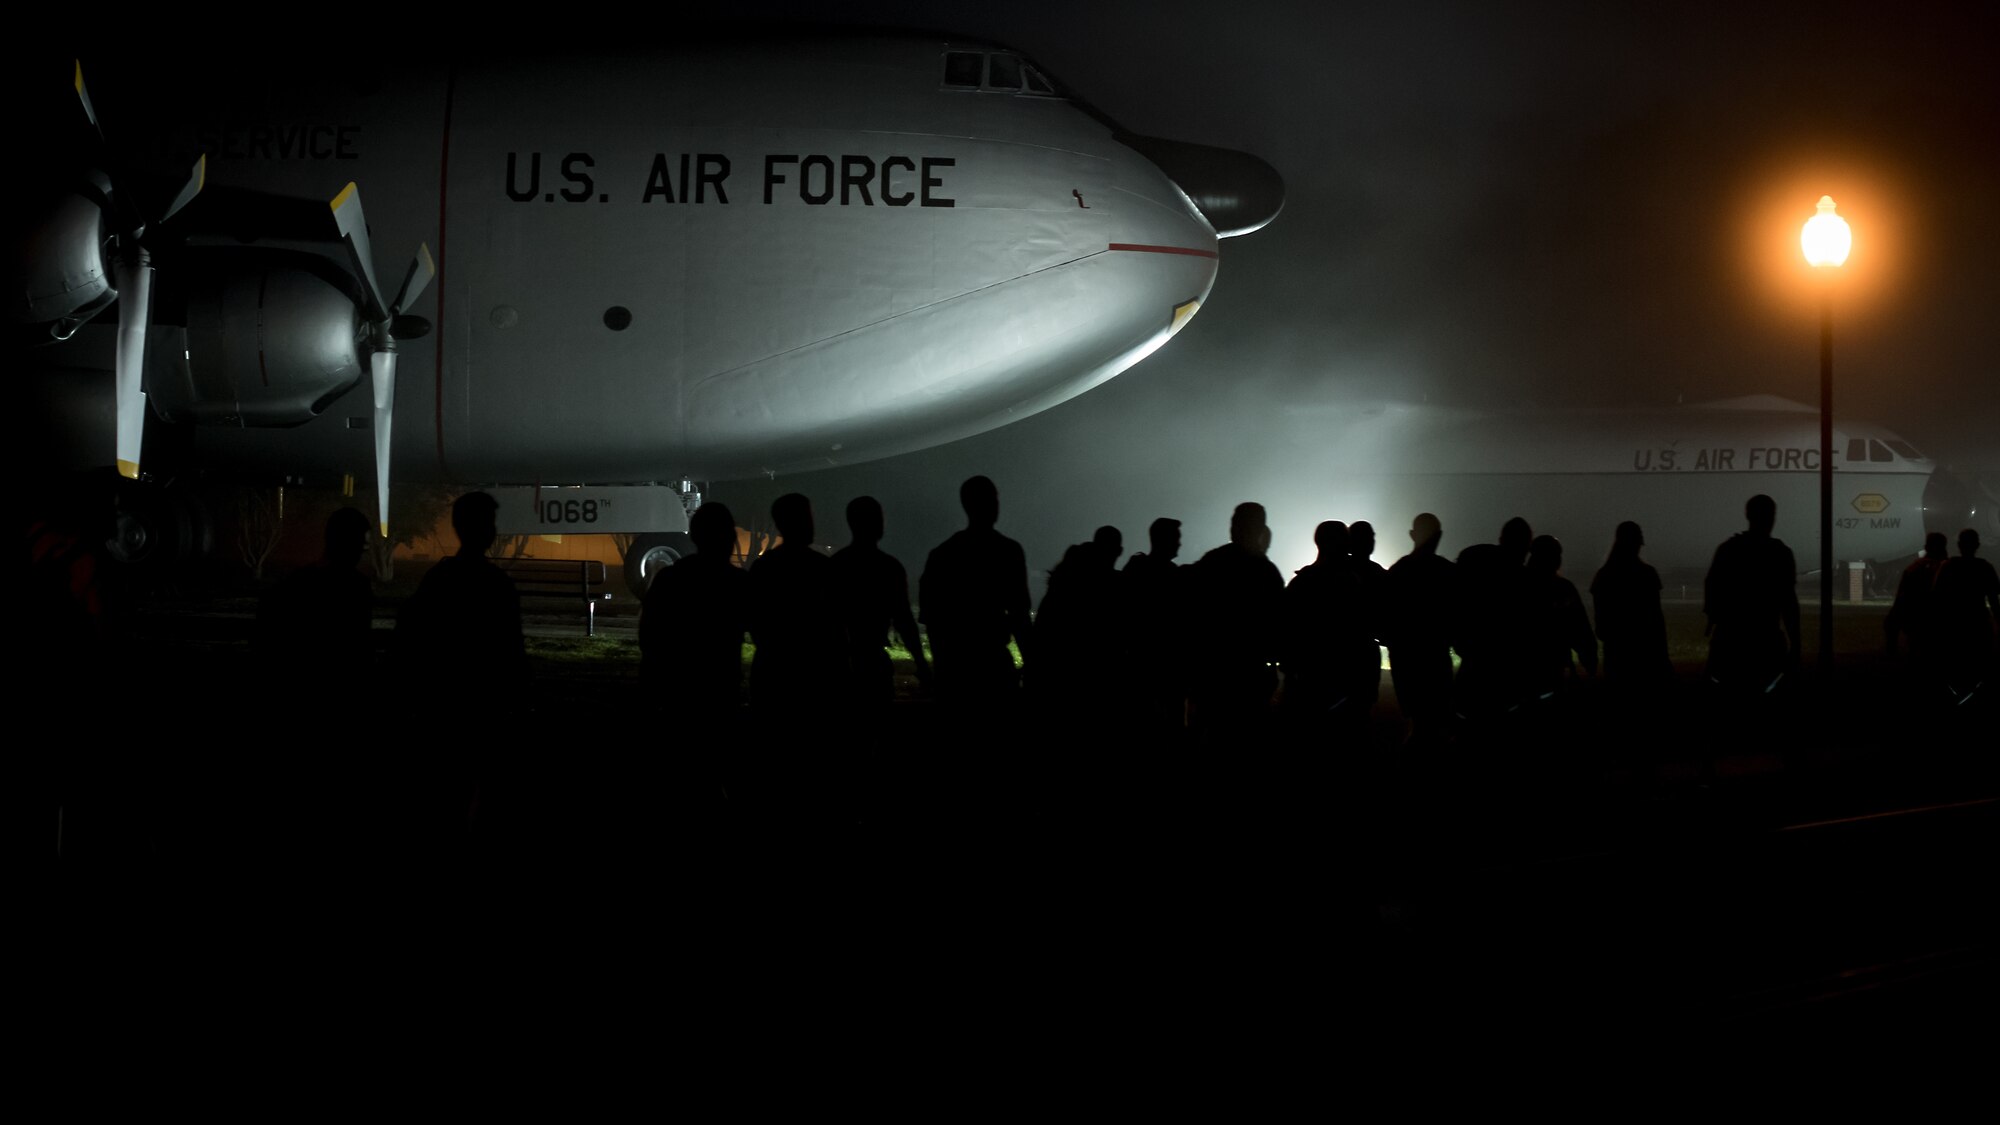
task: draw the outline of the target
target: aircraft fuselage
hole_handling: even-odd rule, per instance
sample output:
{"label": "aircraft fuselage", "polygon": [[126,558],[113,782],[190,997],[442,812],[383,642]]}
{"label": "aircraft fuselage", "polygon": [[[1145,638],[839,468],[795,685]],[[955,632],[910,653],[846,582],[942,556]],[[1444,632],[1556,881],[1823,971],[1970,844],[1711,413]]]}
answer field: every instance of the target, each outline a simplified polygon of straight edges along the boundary
{"label": "aircraft fuselage", "polygon": [[[1448,557],[1474,542],[1493,542],[1505,520],[1518,515],[1565,543],[1567,572],[1585,584],[1606,555],[1618,523],[1633,520],[1645,531],[1645,558],[1663,571],[1699,576],[1719,543],[1745,526],[1744,502],[1760,492],[1777,500],[1777,535],[1791,545],[1801,573],[1818,569],[1819,441],[1817,411],[1785,400],[1762,397],[1686,407],[1468,412],[1399,405],[1358,412],[1337,427],[1321,416],[1299,416],[1293,424],[1319,432],[1329,454],[1333,518],[1366,518],[1375,523],[1389,558],[1404,554],[1409,520],[1422,510],[1441,517]],[[1835,420],[1833,541],[1835,561],[1887,563],[1920,553],[1926,532],[1926,491],[1937,465],[1898,435],[1863,421]]]}
{"label": "aircraft fuselage", "polygon": [[[1086,108],[1047,89],[991,87],[949,84],[948,55],[1019,58],[999,48],[916,37],[774,45],[734,44],[620,59],[482,60],[430,74],[388,74],[366,94],[311,76],[265,92],[261,104],[201,107],[156,124],[183,149],[208,151],[211,196],[238,189],[325,200],[354,180],[366,199],[378,274],[390,289],[420,241],[435,248],[438,279],[409,312],[434,322],[430,336],[400,342],[393,443],[396,480],[609,483],[733,478],[871,460],[979,433],[1065,401],[1137,362],[1184,324],[1215,280],[1218,234],[1179,185]],[[290,474],[365,473],[371,456],[366,360],[355,385],[305,424],[281,429],[204,425],[192,437],[204,463],[259,465]],[[338,247],[258,233],[255,244],[340,256]],[[191,324],[186,364],[199,367],[202,336]],[[173,257],[161,256],[160,287],[175,285]]]}

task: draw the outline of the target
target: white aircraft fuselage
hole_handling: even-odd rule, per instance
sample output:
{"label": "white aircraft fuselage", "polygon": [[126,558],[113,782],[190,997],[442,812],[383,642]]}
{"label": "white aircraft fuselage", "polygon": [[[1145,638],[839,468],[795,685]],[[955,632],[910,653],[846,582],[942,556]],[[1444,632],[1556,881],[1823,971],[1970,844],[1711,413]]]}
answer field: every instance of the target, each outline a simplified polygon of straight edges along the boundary
{"label": "white aircraft fuselage", "polygon": [[[1791,545],[1801,573],[1818,569],[1819,427],[1817,409],[1769,395],[1721,402],[1669,407],[1469,412],[1414,406],[1385,406],[1349,411],[1351,417],[1336,426],[1319,410],[1297,413],[1290,428],[1317,433],[1334,496],[1329,518],[1366,518],[1375,523],[1387,559],[1405,554],[1411,516],[1423,510],[1438,515],[1444,525],[1444,554],[1454,556],[1469,543],[1495,541],[1503,522],[1518,515],[1565,543],[1566,570],[1586,583],[1609,549],[1618,522],[1639,522],[1647,543],[1642,555],[1660,569],[1685,575],[1705,570],[1718,543],[1745,527],[1744,502],[1761,492],[1777,501],[1777,535]],[[1899,436],[1866,421],[1835,419],[1833,466],[1833,538],[1835,562],[1891,563],[1921,553],[1926,531],[1926,491],[1937,465]]]}
{"label": "white aircraft fuselage", "polygon": [[[608,58],[468,59],[451,69],[385,71],[368,91],[311,72],[232,104],[165,108],[143,124],[156,152],[207,152],[207,182],[183,244],[154,253],[158,287],[145,378],[154,419],[187,424],[195,461],[307,478],[370,477],[373,452],[365,319],[336,275],[350,273],[338,244],[265,228],[233,201],[244,191],[326,202],[352,180],[365,198],[377,274],[391,291],[420,242],[433,247],[437,279],[406,312],[431,322],[429,335],[397,340],[392,459],[397,482],[607,484],[737,478],[870,460],[958,439],[1055,406],[1135,364],[1183,326],[1213,285],[1229,193],[1177,181],[1112,126],[1003,48],[929,36],[725,43]],[[1255,158],[1185,145],[1197,154],[1244,161],[1272,193],[1283,187]]]}

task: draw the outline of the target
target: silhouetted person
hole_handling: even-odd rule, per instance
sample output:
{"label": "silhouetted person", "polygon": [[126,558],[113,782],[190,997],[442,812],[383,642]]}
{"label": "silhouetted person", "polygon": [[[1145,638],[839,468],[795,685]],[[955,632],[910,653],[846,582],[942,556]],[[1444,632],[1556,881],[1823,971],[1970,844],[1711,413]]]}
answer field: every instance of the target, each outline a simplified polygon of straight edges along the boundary
{"label": "silhouetted person", "polygon": [[1324,521],[1316,527],[1313,540],[1319,552],[1314,562],[1298,570],[1285,588],[1282,621],[1283,633],[1284,707],[1290,723],[1302,733],[1324,739],[1348,733],[1354,728],[1353,715],[1361,704],[1352,697],[1354,650],[1363,637],[1363,626],[1357,619],[1359,581],[1349,555],[1349,528],[1340,521]]}
{"label": "silhouetted person", "polygon": [[1892,607],[1883,624],[1887,651],[1894,657],[1901,636],[1908,636],[1912,668],[1921,676],[1941,675],[1943,671],[1938,634],[1938,614],[1935,591],[1937,576],[1949,558],[1948,537],[1940,531],[1927,534],[1924,553],[1905,569],[1899,580]]}
{"label": "silhouetted person", "polygon": [[23,690],[47,705],[51,691],[63,696],[72,692],[85,701],[97,698],[104,664],[117,658],[113,651],[128,599],[106,546],[115,533],[115,510],[111,487],[99,475],[63,475],[31,484],[28,493],[41,501],[25,527],[20,546],[16,587],[26,589],[25,622],[20,633],[33,657],[25,662]]}
{"label": "silhouetted person", "polygon": [[1067,548],[1061,561],[1048,572],[1045,591],[1035,616],[1035,656],[1024,668],[1026,682],[1039,707],[1055,722],[1065,724],[1076,719],[1094,685],[1091,646],[1106,640],[1104,611],[1109,610],[1107,584],[1098,579],[1099,570],[1108,570],[1108,561],[1096,542],[1081,542]]}
{"label": "silhouetted person", "polygon": [[1575,585],[1561,575],[1562,551],[1559,540],[1545,534],[1532,540],[1527,565],[1529,661],[1526,671],[1530,688],[1541,698],[1548,699],[1575,677],[1579,665],[1584,675],[1594,676],[1598,666],[1597,640]]}
{"label": "silhouetted person", "polygon": [[264,755],[238,763],[226,773],[236,792],[227,796],[207,788],[224,802],[215,812],[226,817],[241,844],[228,850],[250,863],[292,865],[338,855],[358,802],[352,790],[366,783],[356,775],[352,736],[342,725],[319,722],[320,715],[376,699],[370,581],[356,568],[368,547],[369,519],[351,507],[332,512],[324,525],[322,558],[287,575],[259,600],[255,649],[265,692],[250,704],[266,708],[261,722],[286,731],[284,753]]}
{"label": "silhouetted person", "polygon": [[1171,573],[1179,568],[1175,562],[1181,543],[1180,520],[1160,516],[1148,526],[1149,552],[1135,552],[1127,561],[1122,571],[1135,581],[1144,581],[1143,575],[1150,573]]}
{"label": "silhouetted person", "polygon": [[1459,592],[1458,629],[1454,643],[1461,659],[1455,690],[1459,712],[1469,717],[1489,717],[1514,709],[1529,695],[1529,645],[1531,608],[1525,566],[1534,534],[1525,518],[1513,517],[1504,524],[1497,544],[1471,544],[1458,557]]}
{"label": "silhouetted person", "polygon": [[749,567],[752,636],[756,647],[750,671],[751,704],[787,725],[817,720],[846,682],[845,643],[835,608],[834,567],[830,559],[812,547],[816,528],[809,498],[792,492],[774,500],[770,515],[782,541]]}
{"label": "silhouetted person", "polygon": [[894,672],[886,647],[892,627],[914,660],[916,678],[927,687],[931,681],[931,669],[912,608],[908,577],[901,563],[878,547],[885,530],[882,506],[871,496],[853,499],[845,509],[852,541],[832,557],[834,585],[849,665],[848,699],[855,706],[878,706],[894,700]]}
{"label": "silhouetted person", "polygon": [[134,676],[123,639],[128,601],[121,568],[114,563],[106,546],[115,531],[114,485],[102,474],[64,474],[29,482],[22,501],[29,513],[17,550],[14,588],[28,593],[18,610],[24,617],[17,632],[25,658],[14,663],[9,691],[33,703],[34,733],[11,744],[20,775],[9,780],[22,799],[34,803],[34,814],[10,817],[25,851],[43,858],[58,851],[66,863],[143,854],[152,846],[141,826],[154,789],[129,767],[128,749],[133,740],[104,737],[106,685],[117,684],[121,692],[142,688],[151,676]]}
{"label": "silhouetted person", "polygon": [[1662,583],[1656,569],[1639,559],[1644,542],[1642,529],[1636,522],[1624,521],[1615,530],[1613,547],[1590,584],[1597,634],[1603,645],[1603,670],[1607,682],[1621,687],[1654,688],[1670,682],[1673,674],[1661,601]]}
{"label": "silhouetted person", "polygon": [[1357,600],[1355,621],[1364,638],[1354,648],[1349,675],[1352,685],[1349,689],[1361,707],[1364,719],[1379,700],[1381,677],[1381,646],[1388,608],[1387,570],[1371,559],[1377,545],[1376,531],[1369,521],[1356,521],[1349,525],[1349,554],[1356,578],[1355,593]]}
{"label": "silhouetted person", "polygon": [[1798,667],[1800,652],[1800,613],[1796,593],[1796,563],[1791,549],[1771,534],[1776,518],[1775,500],[1760,493],[1745,504],[1748,527],[1718,546],[1704,582],[1704,611],[1708,617],[1710,641],[1708,675],[1714,683],[1733,690],[1768,692],[1782,676]]}
{"label": "silhouetted person", "polygon": [[1427,512],[1415,517],[1409,532],[1414,548],[1388,570],[1389,615],[1385,625],[1393,682],[1401,711],[1412,724],[1412,741],[1432,741],[1444,737],[1450,720],[1453,673],[1451,645],[1454,631],[1454,612],[1459,598],[1457,567],[1438,553],[1442,532],[1438,517]]}
{"label": "silhouetted person", "polygon": [[342,508],[330,515],[324,527],[322,558],[288,575],[261,598],[258,617],[258,646],[261,668],[273,684],[295,686],[306,691],[325,692],[355,685],[367,677],[372,656],[372,593],[369,581],[356,567],[368,548],[369,520],[354,508]]}
{"label": "silhouetted person", "polygon": [[1175,519],[1160,516],[1148,526],[1149,552],[1134,552],[1121,572],[1126,619],[1123,629],[1130,646],[1126,694],[1139,724],[1152,731],[1176,730],[1185,726],[1187,627],[1183,568],[1175,563],[1181,544],[1181,523]]}
{"label": "silhouetted person", "polygon": [[1118,559],[1123,555],[1122,534],[1115,526],[1106,525],[1098,527],[1093,534],[1092,542],[1097,551],[1103,568],[1116,573]]}
{"label": "silhouetted person", "polygon": [[1210,550],[1189,569],[1189,593],[1195,630],[1190,691],[1193,722],[1197,728],[1218,735],[1252,734],[1261,725],[1276,687],[1273,665],[1281,658],[1280,625],[1285,582],[1278,568],[1266,557],[1271,537],[1262,504],[1244,501],[1232,512],[1229,543]]}
{"label": "silhouetted person", "polygon": [[691,726],[696,737],[718,733],[733,719],[742,699],[742,648],[750,623],[750,575],[732,563],[737,534],[733,514],[722,503],[708,502],[697,509],[688,523],[696,551],[656,574],[643,597],[639,626],[642,681],[656,704],[669,709],[679,723]]}
{"label": "silhouetted person", "polygon": [[1026,660],[1030,658],[1030,603],[1025,556],[1019,544],[994,530],[999,514],[998,488],[985,476],[975,476],[962,483],[959,496],[969,524],[930,552],[919,580],[920,621],[926,626],[931,645],[935,683],[941,700],[963,707],[1005,709],[1013,704],[1020,679],[1008,644],[1012,639]]}
{"label": "silhouetted person", "polygon": [[463,697],[468,705],[477,700],[486,712],[511,709],[522,696],[527,678],[519,596],[512,579],[486,557],[496,539],[497,502],[486,492],[471,492],[458,497],[452,508],[452,525],[460,540],[457,552],[434,565],[400,612],[396,630],[397,648],[412,673],[428,686],[447,686],[470,693]]}
{"label": "silhouetted person", "polygon": [[1950,559],[1939,569],[1935,590],[1938,635],[1952,688],[1964,699],[1978,690],[1993,677],[1996,620],[2000,620],[2000,579],[1991,563],[1976,556],[1981,543],[1975,529],[1965,528],[1958,536],[1959,555]]}
{"label": "silhouetted person", "polygon": [[528,676],[518,592],[511,578],[485,556],[496,540],[497,501],[485,492],[468,492],[453,502],[452,523],[460,542],[457,552],[432,566],[398,616],[395,639],[406,690],[420,697],[436,728],[428,733],[426,750],[402,756],[392,794],[392,848],[410,848],[415,855],[440,852],[470,829],[476,804],[475,778],[482,766],[473,759],[485,736],[500,733],[508,713],[526,709]]}
{"label": "silhouetted person", "polygon": [[1026,677],[1046,703],[1078,714],[1078,718],[1097,718],[1121,688],[1121,678],[1126,675],[1127,636],[1122,576],[1115,566],[1123,552],[1121,532],[1109,525],[1098,528],[1089,542],[1073,545],[1049,574],[1047,587],[1035,618],[1036,660],[1026,670]]}

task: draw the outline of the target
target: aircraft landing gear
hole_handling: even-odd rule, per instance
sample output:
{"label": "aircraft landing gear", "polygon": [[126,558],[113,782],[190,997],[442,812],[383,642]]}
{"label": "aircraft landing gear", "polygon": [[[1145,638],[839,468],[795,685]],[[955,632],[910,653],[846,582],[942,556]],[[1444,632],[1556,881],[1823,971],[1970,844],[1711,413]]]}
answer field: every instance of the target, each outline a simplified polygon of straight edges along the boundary
{"label": "aircraft landing gear", "polygon": [[642,598],[654,575],[694,552],[694,545],[690,536],[683,532],[638,534],[624,557],[624,575],[628,591],[635,597]]}
{"label": "aircraft landing gear", "polygon": [[121,482],[113,533],[107,545],[112,557],[145,573],[155,575],[207,559],[214,551],[214,525],[205,503],[189,489]]}

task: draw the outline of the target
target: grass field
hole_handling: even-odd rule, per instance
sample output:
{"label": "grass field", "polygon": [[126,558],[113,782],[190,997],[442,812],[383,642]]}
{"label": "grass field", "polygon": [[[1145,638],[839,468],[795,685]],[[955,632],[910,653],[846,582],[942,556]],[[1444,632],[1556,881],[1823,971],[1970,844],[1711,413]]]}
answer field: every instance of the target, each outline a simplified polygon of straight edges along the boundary
{"label": "grass field", "polygon": [[[530,657],[540,664],[579,675],[594,667],[599,673],[636,675],[641,655],[635,636],[608,633],[594,638],[530,636],[527,641]],[[1834,612],[1835,648],[1842,658],[1874,658],[1883,651],[1882,624],[1888,609],[1888,603],[1874,602],[1855,604],[1836,604]],[[1681,668],[1699,668],[1707,658],[1706,622],[1697,602],[1672,602],[1665,605],[1670,659]],[[1802,650],[1809,662],[1818,649],[1818,617],[1816,605],[1802,606]],[[899,681],[914,680],[914,661],[902,644],[891,644],[888,651]],[[746,643],[741,650],[746,675],[756,647]],[[1017,668],[1023,664],[1018,648],[1013,648]],[[1107,658],[1115,645],[1106,644]],[[1385,650],[1382,666],[1389,667]]]}

